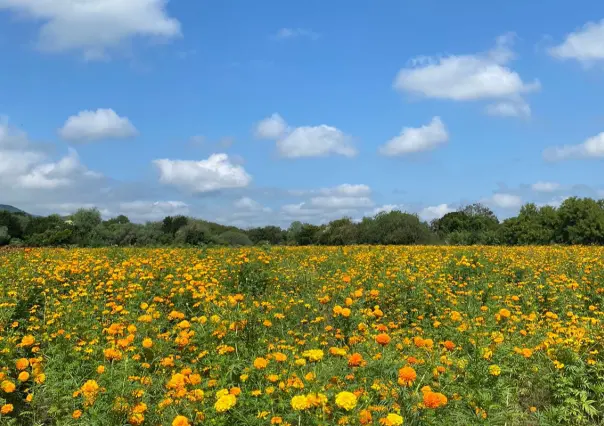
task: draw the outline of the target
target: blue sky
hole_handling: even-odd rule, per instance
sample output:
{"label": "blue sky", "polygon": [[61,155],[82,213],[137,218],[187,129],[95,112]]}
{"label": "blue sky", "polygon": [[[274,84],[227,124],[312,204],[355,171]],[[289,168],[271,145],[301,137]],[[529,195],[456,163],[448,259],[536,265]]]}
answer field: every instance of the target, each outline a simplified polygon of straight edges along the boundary
{"label": "blue sky", "polygon": [[275,223],[285,226],[295,219],[318,223],[346,215],[356,218],[395,208],[415,212],[428,221],[469,202],[485,202],[502,218],[515,214],[524,202],[555,205],[570,195],[601,197],[603,193],[604,113],[600,111],[604,85],[604,5],[597,1],[553,2],[405,1],[239,1],[133,0],[121,3],[108,0],[56,0],[46,3],[33,0],[0,0],[0,116],[0,203],[13,204],[34,213],[68,213],[80,207],[97,206],[106,217],[124,212],[139,222],[182,213],[241,226]]}

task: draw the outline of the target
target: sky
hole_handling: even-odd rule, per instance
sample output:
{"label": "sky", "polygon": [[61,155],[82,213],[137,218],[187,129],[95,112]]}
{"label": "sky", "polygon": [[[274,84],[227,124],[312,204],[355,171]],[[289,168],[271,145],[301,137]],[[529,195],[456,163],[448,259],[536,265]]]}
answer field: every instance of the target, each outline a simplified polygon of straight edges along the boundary
{"label": "sky", "polygon": [[345,216],[356,219],[395,209],[415,213],[428,222],[469,203],[482,202],[502,218],[514,216],[525,202],[557,206],[568,196],[604,197],[604,110],[604,4],[596,0],[508,2],[412,0],[349,1],[137,0],[0,0],[0,201],[35,214],[69,214],[80,208],[97,207],[106,218],[124,213],[137,223],[182,214],[243,227],[271,224],[286,226],[294,220],[319,224]]}

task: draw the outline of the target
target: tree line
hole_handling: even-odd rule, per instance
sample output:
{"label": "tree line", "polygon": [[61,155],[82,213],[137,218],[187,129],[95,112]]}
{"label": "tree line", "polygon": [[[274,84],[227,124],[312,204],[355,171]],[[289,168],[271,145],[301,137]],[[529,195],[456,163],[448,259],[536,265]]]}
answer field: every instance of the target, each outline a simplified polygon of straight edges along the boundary
{"label": "tree line", "polygon": [[465,245],[538,245],[561,244],[604,245],[604,200],[572,197],[563,201],[559,207],[524,204],[517,216],[500,221],[489,207],[479,204],[472,204],[427,223],[414,214],[398,211],[385,212],[357,221],[347,218],[337,219],[321,226],[295,221],[286,230],[276,226],[268,226],[243,229],[183,216],[169,216],[160,221],[141,224],[133,223],[124,215],[104,221],[98,209],[81,209],[69,216],[34,216],[22,212],[0,211],[0,246],[66,246],[89,247],[116,246],[191,246],[310,245],[351,245],[356,244],[389,245],[438,244]]}

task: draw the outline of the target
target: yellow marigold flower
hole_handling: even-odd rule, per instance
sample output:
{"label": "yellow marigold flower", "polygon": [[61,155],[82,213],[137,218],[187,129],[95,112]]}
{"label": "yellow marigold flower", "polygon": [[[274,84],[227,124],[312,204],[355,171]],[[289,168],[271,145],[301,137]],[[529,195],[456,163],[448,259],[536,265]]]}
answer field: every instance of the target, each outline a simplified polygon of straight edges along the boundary
{"label": "yellow marigold flower", "polygon": [[357,404],[357,399],[356,395],[350,392],[344,391],[337,394],[335,401],[337,406],[347,411],[349,411],[355,408]]}
{"label": "yellow marigold flower", "polygon": [[105,372],[105,366],[101,365],[99,365],[96,370],[98,374],[101,374]]}
{"label": "yellow marigold flower", "polygon": [[18,375],[18,379],[20,382],[24,382],[28,380],[30,376],[29,372],[23,371]]}
{"label": "yellow marigold flower", "polygon": [[153,345],[153,340],[149,338],[145,338],[142,343],[142,346],[147,349],[151,348]]}
{"label": "yellow marigold flower", "polygon": [[177,415],[172,422],[172,426],[190,426],[190,423],[187,417],[181,415]]}
{"label": "yellow marigold flower", "polygon": [[294,410],[301,411],[307,409],[310,405],[306,396],[304,395],[298,395],[291,398],[291,405]]}
{"label": "yellow marigold flower", "polygon": [[308,350],[303,352],[302,356],[306,358],[310,361],[317,362],[323,359],[324,355],[323,351],[319,349],[311,349],[313,350]]}
{"label": "yellow marigold flower", "polygon": [[9,380],[4,380],[0,385],[0,386],[5,393],[11,393],[15,391],[16,387],[14,383]]}
{"label": "yellow marigold flower", "polygon": [[494,376],[499,376],[501,373],[501,368],[497,365],[494,364],[489,366],[489,374],[493,375]]}
{"label": "yellow marigold flower", "polygon": [[14,408],[13,404],[4,404],[0,409],[0,413],[4,415],[11,413],[14,409]]}
{"label": "yellow marigold flower", "polygon": [[227,394],[220,397],[216,402],[214,406],[216,411],[219,412],[225,412],[231,409],[235,405],[237,401],[236,396],[231,394]]}
{"label": "yellow marigold flower", "polygon": [[25,347],[30,346],[32,346],[35,342],[35,338],[31,335],[27,335],[23,337],[21,341],[21,346]]}
{"label": "yellow marigold flower", "polygon": [[388,426],[398,426],[403,425],[404,421],[403,417],[395,413],[390,413],[385,417],[386,422],[380,422]]}
{"label": "yellow marigold flower", "polygon": [[255,359],[253,363],[254,368],[259,369],[265,369],[268,365],[268,360],[264,359],[266,358],[259,357]]}

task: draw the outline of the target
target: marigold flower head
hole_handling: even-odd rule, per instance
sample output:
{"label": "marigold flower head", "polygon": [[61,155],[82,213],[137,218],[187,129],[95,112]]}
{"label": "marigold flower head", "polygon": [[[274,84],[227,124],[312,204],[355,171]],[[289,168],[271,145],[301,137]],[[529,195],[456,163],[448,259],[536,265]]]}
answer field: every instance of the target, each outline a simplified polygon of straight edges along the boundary
{"label": "marigold flower head", "polygon": [[298,395],[291,398],[291,405],[294,410],[300,411],[305,410],[310,407],[309,401],[305,395]]}
{"label": "marigold flower head", "polygon": [[268,365],[268,360],[264,358],[260,357],[259,357],[255,359],[253,363],[254,368],[259,369],[265,369]]}
{"label": "marigold flower head", "polygon": [[231,409],[235,405],[237,401],[236,396],[231,394],[221,396],[215,403],[214,406],[216,411],[219,412],[225,412]]}
{"label": "marigold flower head", "polygon": [[356,395],[350,392],[344,391],[337,394],[335,401],[337,406],[347,411],[349,411],[355,408],[357,404],[357,399]]}
{"label": "marigold flower head", "polygon": [[375,338],[375,340],[379,345],[384,346],[388,345],[390,343],[391,339],[389,335],[385,333],[379,333]]}
{"label": "marigold flower head", "polygon": [[0,413],[4,415],[11,413],[14,409],[14,408],[13,404],[4,404],[0,409]]}
{"label": "marigold flower head", "polygon": [[399,368],[398,375],[398,383],[402,386],[411,386],[416,379],[417,377],[416,370],[411,367],[407,366],[400,369]]}
{"label": "marigold flower head", "polygon": [[181,415],[177,415],[172,422],[172,426],[190,426],[190,423],[187,417]]}
{"label": "marigold flower head", "polygon": [[428,408],[434,408],[432,409],[438,408],[447,404],[448,400],[444,394],[436,392],[428,391],[423,394],[423,404]]}
{"label": "marigold flower head", "polygon": [[15,363],[16,369],[20,371],[26,369],[29,365],[30,364],[28,359],[24,358],[19,358]]}

